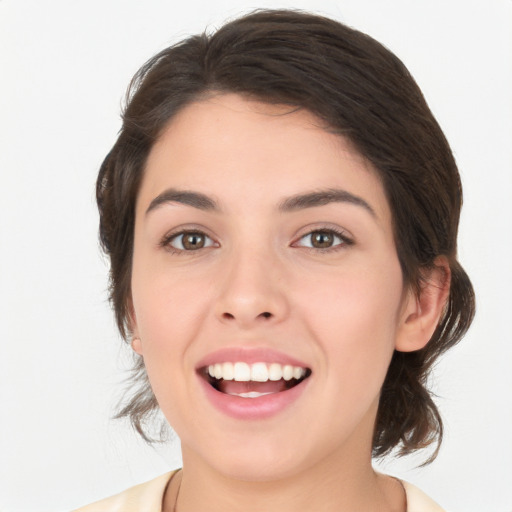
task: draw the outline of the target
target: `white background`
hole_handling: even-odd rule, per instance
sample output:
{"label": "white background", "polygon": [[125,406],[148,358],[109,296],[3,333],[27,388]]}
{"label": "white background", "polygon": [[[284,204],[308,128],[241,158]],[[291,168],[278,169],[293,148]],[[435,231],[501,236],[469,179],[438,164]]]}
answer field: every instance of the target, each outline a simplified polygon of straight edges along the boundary
{"label": "white background", "polygon": [[332,16],[372,35],[399,55],[415,76],[454,149],[465,188],[465,205],[461,224],[460,257],[474,283],[478,299],[478,315],[469,336],[439,364],[433,379],[446,425],[446,439],[437,462],[424,470],[413,470],[414,458],[387,465],[387,470],[417,484],[453,512],[512,512],[512,337],[511,333],[512,303],[512,0],[427,0],[362,0],[271,2],[204,0],[171,1],[157,0],[0,0],[0,510],[41,512],[65,510],[93,501],[180,465],[178,446],[147,448],[125,424],[108,420],[121,389],[127,357],[117,334],[107,300],[107,267],[98,250],[94,186],[96,171],[117,135],[121,102],[128,81],[140,65],[155,52],[184,37],[256,7],[300,7]]}

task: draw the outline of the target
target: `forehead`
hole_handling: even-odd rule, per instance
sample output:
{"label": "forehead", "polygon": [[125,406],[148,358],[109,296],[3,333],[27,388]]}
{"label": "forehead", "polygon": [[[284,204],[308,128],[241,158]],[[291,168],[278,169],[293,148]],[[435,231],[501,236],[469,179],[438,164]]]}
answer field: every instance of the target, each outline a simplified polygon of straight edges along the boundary
{"label": "forehead", "polygon": [[[258,157],[257,163],[267,156],[274,161],[281,155],[281,159],[296,163],[307,152],[312,157],[328,148],[332,152],[339,152],[370,171],[370,166],[366,159],[355,150],[349,140],[328,130],[327,124],[307,110],[293,106],[280,104],[270,104],[231,93],[213,95],[201,101],[194,102],[184,107],[167,125],[150,152],[148,166],[160,157],[166,158],[172,151],[175,157],[195,155],[198,159],[202,156],[197,150],[208,151],[212,155],[228,152],[234,157],[242,153],[247,157]],[[318,148],[317,152],[312,151],[313,146]],[[247,165],[251,164],[252,160],[248,160]]]}
{"label": "forehead", "polygon": [[140,195],[147,202],[168,187],[196,190],[210,194],[223,196],[231,193],[238,197],[250,195],[252,199],[274,200],[321,188],[342,188],[371,200],[380,217],[389,215],[387,202],[379,176],[373,167],[353,146],[349,140],[326,129],[325,123],[309,111],[286,105],[274,105],[244,98],[233,93],[211,97],[188,105],[171,120],[149,154]]}

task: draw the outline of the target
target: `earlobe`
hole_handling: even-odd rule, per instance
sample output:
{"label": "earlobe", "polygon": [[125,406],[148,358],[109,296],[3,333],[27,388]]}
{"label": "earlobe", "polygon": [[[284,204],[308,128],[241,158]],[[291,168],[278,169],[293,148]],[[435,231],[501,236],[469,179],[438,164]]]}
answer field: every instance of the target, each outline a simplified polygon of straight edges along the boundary
{"label": "earlobe", "polygon": [[140,337],[138,333],[138,329],[136,317],[132,299],[130,296],[127,302],[127,309],[129,317],[129,327],[132,334],[131,345],[133,351],[142,356],[142,345]]}
{"label": "earlobe", "polygon": [[140,355],[142,355],[142,345],[141,341],[139,337],[133,336],[131,342],[131,346],[134,352],[135,352]]}
{"label": "earlobe", "polygon": [[423,278],[421,282],[419,295],[412,289],[408,290],[402,312],[395,345],[396,350],[404,352],[416,351],[425,347],[430,340],[442,317],[446,303],[449,297],[451,272],[447,258],[440,255],[434,262],[434,267],[425,270],[422,274]]}

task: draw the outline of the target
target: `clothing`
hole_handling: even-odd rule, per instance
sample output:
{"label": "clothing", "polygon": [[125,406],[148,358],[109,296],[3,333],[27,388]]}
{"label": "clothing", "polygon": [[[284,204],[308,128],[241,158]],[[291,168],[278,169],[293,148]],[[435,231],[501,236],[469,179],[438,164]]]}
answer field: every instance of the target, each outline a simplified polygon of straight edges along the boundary
{"label": "clothing", "polygon": [[[162,512],[162,502],[164,493],[167,485],[171,478],[177,471],[173,471],[162,475],[148,482],[134,486],[116,495],[76,510],[73,512]],[[407,512],[444,512],[442,508],[420,490],[412,484],[402,481],[407,497]]]}

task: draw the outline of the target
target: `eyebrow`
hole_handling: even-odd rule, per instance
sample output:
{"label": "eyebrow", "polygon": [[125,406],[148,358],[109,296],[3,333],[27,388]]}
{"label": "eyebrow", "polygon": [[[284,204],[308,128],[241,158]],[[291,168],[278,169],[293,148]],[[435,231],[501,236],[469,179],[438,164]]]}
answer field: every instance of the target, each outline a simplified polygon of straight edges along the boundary
{"label": "eyebrow", "polygon": [[[341,189],[327,189],[303,194],[299,194],[288,198],[281,202],[278,208],[280,212],[289,212],[326,205],[330,203],[347,203],[362,207],[366,210],[374,217],[376,217],[375,211],[364,199],[345,190]],[[220,209],[216,201],[203,193],[171,188],[166,190],[153,199],[146,211],[146,215],[150,212],[167,203],[178,203],[193,207],[205,211],[211,211],[218,212]]]}
{"label": "eyebrow", "polygon": [[364,199],[345,190],[341,189],[327,189],[304,194],[295,195],[283,201],[279,206],[279,210],[285,212],[289,212],[298,210],[326,205],[330,203],[347,203],[362,207],[370,213],[373,217],[377,217],[374,209]]}
{"label": "eyebrow", "polygon": [[216,201],[204,194],[197,192],[170,188],[166,190],[153,199],[146,211],[146,215],[150,212],[167,203],[179,203],[206,211],[221,211]]}

